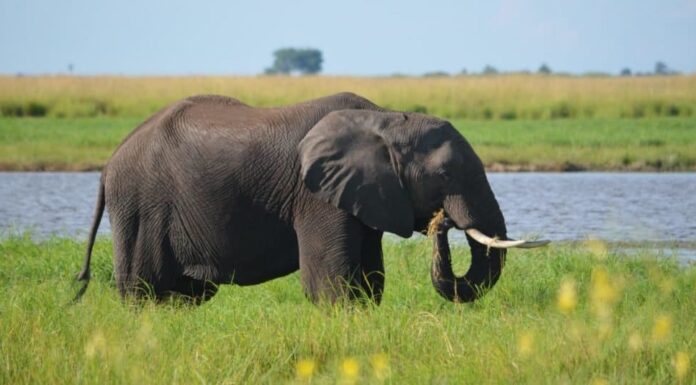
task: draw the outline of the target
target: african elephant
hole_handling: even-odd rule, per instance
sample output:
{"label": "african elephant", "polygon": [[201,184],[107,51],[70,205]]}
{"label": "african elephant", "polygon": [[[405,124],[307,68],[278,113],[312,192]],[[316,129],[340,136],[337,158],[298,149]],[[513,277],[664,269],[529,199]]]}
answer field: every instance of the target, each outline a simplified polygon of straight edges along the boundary
{"label": "african elephant", "polygon": [[[473,301],[498,280],[505,261],[505,247],[525,241],[507,241],[504,218],[488,182],[481,161],[466,140],[447,121],[420,114],[388,111],[352,93],[342,93],[286,107],[257,109],[232,98],[217,96],[196,96],[179,101],[155,114],[130,133],[113,154],[101,174],[95,215],[88,242],[84,266],[77,278],[85,282],[80,294],[84,293],[89,279],[91,251],[105,205],[109,212],[113,237],[116,284],[122,296],[150,294],[160,300],[174,294],[194,299],[197,303],[212,297],[220,284],[254,285],[300,270],[302,285],[312,301],[368,298],[379,304],[385,283],[381,240],[384,231],[408,238],[416,231],[424,232],[434,212],[444,208],[447,218],[440,227],[433,278],[438,293],[455,302]],[[473,257],[471,268],[465,277],[455,277],[447,267],[449,252],[445,233],[451,226],[466,230]]]}

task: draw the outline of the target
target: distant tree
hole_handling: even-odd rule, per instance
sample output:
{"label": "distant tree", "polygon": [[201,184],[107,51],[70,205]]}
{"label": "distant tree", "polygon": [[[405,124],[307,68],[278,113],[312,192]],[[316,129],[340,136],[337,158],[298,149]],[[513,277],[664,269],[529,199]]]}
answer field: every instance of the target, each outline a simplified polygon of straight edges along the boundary
{"label": "distant tree", "polygon": [[467,75],[468,73],[467,69],[465,68],[464,68],[460,71],[460,75]]}
{"label": "distant tree", "polygon": [[669,70],[667,66],[664,62],[658,61],[655,65],[654,73],[657,75],[665,75],[669,74]]}
{"label": "distant tree", "polygon": [[551,68],[546,64],[544,63],[542,63],[537,72],[540,74],[547,75],[551,74],[552,72]]}
{"label": "distant tree", "polygon": [[621,76],[631,76],[632,74],[630,68],[623,68],[620,73]]}
{"label": "distant tree", "polygon": [[656,75],[675,75],[679,74],[679,72],[671,69],[663,62],[659,61],[657,63],[656,61],[654,73]]}
{"label": "distant tree", "polygon": [[482,71],[482,74],[487,75],[493,75],[498,74],[498,70],[494,67],[490,65],[486,65]]}
{"label": "distant tree", "polygon": [[611,75],[610,73],[599,71],[588,71],[581,74],[580,75],[580,76],[589,77],[610,77]]}
{"label": "distant tree", "polygon": [[430,71],[432,72],[427,72],[422,75],[424,77],[449,77],[450,75],[448,72],[444,71]]}
{"label": "distant tree", "polygon": [[274,61],[273,65],[265,70],[265,74],[289,74],[294,72],[298,72],[304,74],[316,74],[320,72],[322,68],[323,59],[321,50],[315,49],[310,49],[283,48],[274,51]]}

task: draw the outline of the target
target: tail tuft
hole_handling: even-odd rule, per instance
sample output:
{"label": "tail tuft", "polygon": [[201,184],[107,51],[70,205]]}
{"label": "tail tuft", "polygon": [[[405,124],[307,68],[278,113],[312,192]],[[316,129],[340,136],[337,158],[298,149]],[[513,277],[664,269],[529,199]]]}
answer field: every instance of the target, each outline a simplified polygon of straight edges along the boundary
{"label": "tail tuft", "polygon": [[84,270],[77,274],[76,276],[76,280],[79,281],[89,281],[91,278],[91,274],[89,268],[86,270]]}

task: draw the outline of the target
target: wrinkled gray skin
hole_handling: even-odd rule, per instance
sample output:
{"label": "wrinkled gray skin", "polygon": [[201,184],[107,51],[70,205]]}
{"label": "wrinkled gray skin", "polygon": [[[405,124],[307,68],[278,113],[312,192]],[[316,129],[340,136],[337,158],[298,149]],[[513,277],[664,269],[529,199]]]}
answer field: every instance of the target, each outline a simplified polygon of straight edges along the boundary
{"label": "wrinkled gray skin", "polygon": [[104,206],[109,210],[113,236],[116,283],[122,296],[154,295],[158,299],[181,294],[198,303],[213,296],[219,284],[254,285],[300,270],[305,294],[313,301],[368,298],[379,304],[385,284],[381,239],[384,231],[408,238],[415,231],[424,232],[433,213],[443,207],[448,218],[438,230],[432,276],[436,291],[456,303],[474,300],[497,281],[504,263],[505,249],[487,249],[469,238],[473,263],[464,278],[452,274],[446,232],[453,226],[460,229],[475,227],[487,235],[506,239],[505,221],[487,180],[482,163],[466,140],[446,121],[420,114],[387,111],[356,95],[343,93],[282,108],[253,108],[229,97],[197,95],[166,107],[135,129],[116,150],[102,173],[98,201],[83,270],[77,278],[88,282],[91,250]]}

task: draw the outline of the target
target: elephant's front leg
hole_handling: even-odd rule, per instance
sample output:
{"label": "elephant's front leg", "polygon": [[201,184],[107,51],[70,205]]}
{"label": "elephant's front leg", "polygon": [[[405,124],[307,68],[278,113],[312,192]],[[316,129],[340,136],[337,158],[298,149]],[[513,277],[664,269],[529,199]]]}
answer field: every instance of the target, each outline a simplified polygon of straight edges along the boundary
{"label": "elephant's front leg", "polygon": [[362,288],[367,297],[375,303],[380,304],[381,302],[385,279],[382,247],[381,243],[383,234],[380,230],[375,230],[363,225],[363,234],[361,256],[361,280]]}
{"label": "elephant's front leg", "polygon": [[297,232],[300,258],[299,263],[302,283],[306,294],[314,303],[326,301],[333,303],[345,299],[352,299],[361,297],[364,292],[363,275],[361,265],[362,244],[364,236],[362,224],[354,217],[340,210],[332,208],[319,215],[312,215],[299,220],[295,227]]}

